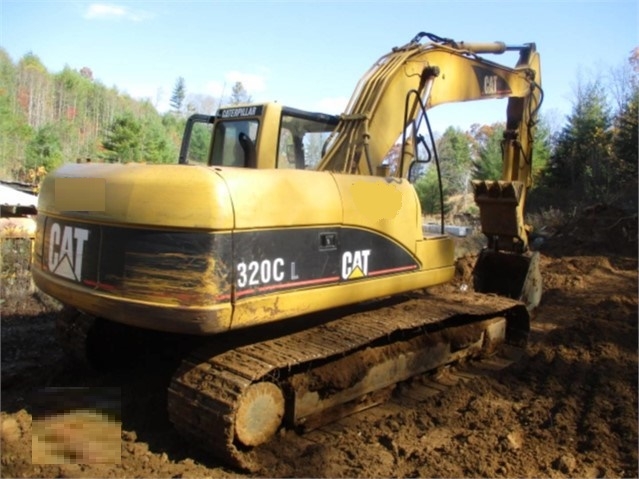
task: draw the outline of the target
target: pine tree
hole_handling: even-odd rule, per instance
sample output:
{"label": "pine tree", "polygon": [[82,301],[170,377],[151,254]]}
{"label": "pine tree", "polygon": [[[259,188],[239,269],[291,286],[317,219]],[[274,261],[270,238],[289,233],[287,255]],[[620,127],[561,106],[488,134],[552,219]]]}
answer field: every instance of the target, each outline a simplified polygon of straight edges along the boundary
{"label": "pine tree", "polygon": [[27,124],[27,118],[18,101],[18,76],[17,69],[4,49],[0,48],[0,170],[0,175],[5,178],[10,178],[17,175],[24,165],[26,146],[34,130]]}
{"label": "pine tree", "polygon": [[622,100],[622,105],[615,119],[615,132],[613,140],[613,150],[616,158],[620,165],[622,180],[628,180],[632,177],[637,178],[639,158],[638,156],[639,140],[638,136],[639,126],[639,46],[633,50],[628,62],[629,81],[624,82],[627,92]]}
{"label": "pine tree", "polygon": [[27,161],[25,167],[35,169],[43,166],[47,171],[51,171],[63,162],[63,158],[59,132],[56,131],[55,125],[49,124],[39,129],[34,137],[27,146],[26,153]]}
{"label": "pine tree", "polygon": [[175,84],[170,100],[170,105],[174,112],[179,114],[183,112],[184,105],[184,101],[186,96],[186,91],[185,82],[183,77],[178,77]]}
{"label": "pine tree", "polygon": [[568,123],[560,132],[554,152],[550,160],[550,185],[568,189],[574,194],[591,202],[604,200],[611,188],[616,173],[610,154],[612,137],[610,128],[612,123],[604,91],[600,83],[594,82],[578,88],[576,101],[572,113],[568,118]]}
{"label": "pine tree", "polygon": [[143,135],[141,148],[143,152],[142,159],[147,162],[154,163],[171,163],[175,162],[178,156],[178,152],[176,147],[170,140],[165,131],[161,121],[156,117],[148,117],[142,126],[142,131]]}
{"label": "pine tree", "polygon": [[438,142],[437,146],[440,162],[442,178],[446,188],[454,195],[459,194],[464,194],[468,192],[472,169],[471,142],[469,135],[465,133],[458,128],[452,127],[448,127]]}
{"label": "pine tree", "polygon": [[[424,214],[441,214],[441,200],[439,184],[436,167],[434,163],[430,163],[425,173],[414,185]],[[443,185],[444,191],[443,189],[444,200],[448,195],[449,193],[445,185]],[[444,212],[447,213],[448,205],[444,204]]]}
{"label": "pine tree", "polygon": [[110,126],[107,132],[106,137],[102,144],[103,148],[106,150],[105,159],[112,162],[133,162],[142,160],[142,124],[130,113],[126,113],[118,116]]}
{"label": "pine tree", "polygon": [[477,143],[477,159],[473,162],[474,166],[474,179],[483,180],[498,180],[502,178],[503,165],[502,144],[505,127],[505,123],[496,123],[489,126],[483,126],[476,131],[475,135],[475,139]]}
{"label": "pine tree", "polygon": [[540,118],[536,128],[533,146],[532,167],[533,183],[532,188],[536,187],[539,180],[548,168],[551,154],[551,127],[545,118]]}
{"label": "pine tree", "polygon": [[243,103],[249,103],[252,99],[244,87],[242,82],[237,81],[233,86],[229,102],[230,102],[230,105],[237,105]]}

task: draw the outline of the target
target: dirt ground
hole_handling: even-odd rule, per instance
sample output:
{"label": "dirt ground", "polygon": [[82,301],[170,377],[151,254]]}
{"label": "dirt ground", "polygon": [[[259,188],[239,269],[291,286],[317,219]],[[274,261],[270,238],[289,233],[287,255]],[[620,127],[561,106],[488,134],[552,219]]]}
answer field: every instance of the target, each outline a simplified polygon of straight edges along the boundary
{"label": "dirt ground", "polygon": [[[167,420],[165,390],[176,359],[170,356],[145,357],[139,365],[120,373],[96,374],[66,360],[55,341],[53,331],[56,304],[40,296],[3,288],[1,329],[2,387],[2,436],[1,477],[17,477],[289,477],[638,477],[638,348],[637,217],[606,208],[593,208],[580,218],[558,230],[540,246],[545,295],[536,313],[530,342],[519,361],[492,376],[453,385],[440,394],[421,399],[396,394],[388,405],[361,412],[315,434],[312,442],[288,430],[277,437],[269,448],[274,454],[259,472],[248,474],[225,467],[181,440]],[[121,460],[114,464],[32,464],[32,435],[39,394],[46,387],[119,388],[121,413],[119,419]],[[474,256],[460,257],[457,280],[445,288],[459,288],[468,283]],[[77,404],[77,414],[85,414],[84,406]],[[109,420],[110,432],[115,423]]]}

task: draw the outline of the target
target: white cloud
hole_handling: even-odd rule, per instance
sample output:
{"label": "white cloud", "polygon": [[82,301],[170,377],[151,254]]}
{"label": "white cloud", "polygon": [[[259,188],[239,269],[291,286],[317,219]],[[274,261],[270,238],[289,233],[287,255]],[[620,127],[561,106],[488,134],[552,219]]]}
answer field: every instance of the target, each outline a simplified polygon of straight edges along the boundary
{"label": "white cloud", "polygon": [[156,109],[162,113],[167,111],[170,109],[169,102],[169,95],[167,95],[163,88],[157,86],[152,84],[128,84],[126,87],[122,87],[122,91],[135,99],[140,101],[147,100],[156,107]]}
{"label": "white cloud", "polygon": [[344,112],[348,104],[349,98],[345,97],[326,97],[328,98],[323,98],[316,102],[316,110],[324,113],[331,114],[340,114]]}
{"label": "white cloud", "polygon": [[210,81],[205,84],[203,93],[210,95],[217,98],[221,97],[222,94],[228,94],[228,92],[224,92],[225,88],[224,84],[218,81]]}
{"label": "white cloud", "polygon": [[225,74],[225,79],[229,90],[236,82],[241,82],[247,92],[251,95],[255,93],[260,93],[266,91],[266,79],[264,75],[244,73],[237,71],[230,71]]}
{"label": "white cloud", "polygon": [[202,93],[218,98],[222,97],[227,97],[231,95],[233,86],[236,82],[241,82],[248,94],[256,101],[256,94],[264,93],[267,89],[265,75],[245,73],[237,71],[229,71],[224,76],[224,81],[219,81],[215,80],[207,82],[204,86]]}
{"label": "white cloud", "polygon": [[147,12],[138,10],[134,11],[126,7],[119,6],[114,4],[94,3],[89,5],[84,15],[84,18],[89,19],[124,19],[134,21],[141,21],[150,17],[151,15]]}

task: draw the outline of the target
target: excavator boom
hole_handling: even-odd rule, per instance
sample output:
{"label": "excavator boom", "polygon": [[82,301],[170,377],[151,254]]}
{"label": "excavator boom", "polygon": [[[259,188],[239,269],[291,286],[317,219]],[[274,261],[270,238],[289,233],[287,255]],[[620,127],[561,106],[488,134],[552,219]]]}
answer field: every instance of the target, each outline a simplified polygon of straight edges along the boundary
{"label": "excavator boom", "polygon": [[[381,57],[360,80],[341,120],[334,131],[326,153],[318,169],[323,170],[349,172],[374,175],[378,166],[382,165],[387,153],[406,128],[428,109],[447,103],[506,98],[533,100],[535,110],[539,104],[539,59],[534,44],[519,46],[508,46],[501,42],[487,43],[459,43],[429,35],[438,40],[423,44],[419,41],[428,33],[417,36],[410,42]],[[487,60],[477,55],[485,53],[499,54],[514,50],[519,51],[520,57],[516,67],[510,68]],[[511,130],[519,130],[524,112],[509,105],[507,122]],[[520,180],[529,176],[530,172],[516,168],[501,179]],[[393,176],[407,177],[408,164],[403,169],[397,170]],[[510,160],[508,169],[513,170]]]}

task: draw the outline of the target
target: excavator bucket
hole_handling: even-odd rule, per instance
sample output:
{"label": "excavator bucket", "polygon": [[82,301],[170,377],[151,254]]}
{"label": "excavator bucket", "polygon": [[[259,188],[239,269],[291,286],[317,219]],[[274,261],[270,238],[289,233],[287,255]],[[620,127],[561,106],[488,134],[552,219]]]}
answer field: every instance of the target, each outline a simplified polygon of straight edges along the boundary
{"label": "excavator bucket", "polygon": [[[522,244],[527,240],[523,218],[523,203],[524,183],[517,181],[500,181],[472,180],[475,202],[479,208],[482,232],[489,238],[498,237],[502,243],[506,243],[511,238],[516,239]],[[506,249],[514,250],[516,246],[512,244],[500,244]]]}
{"label": "excavator bucket", "polygon": [[540,303],[542,292],[542,279],[539,265],[540,257],[538,252],[519,254],[484,249],[480,254],[473,270],[474,291],[484,293],[495,294],[522,301],[530,312]]}
{"label": "excavator bucket", "polygon": [[517,181],[472,181],[475,201],[479,207],[482,231],[489,239],[489,245],[480,254],[473,272],[474,288],[476,292],[497,294],[521,301],[532,311],[540,302],[542,291],[542,285],[538,253],[523,253],[527,248],[527,234],[523,219],[523,207],[524,183]]}

